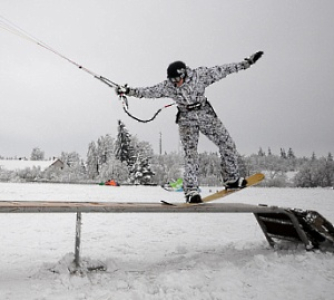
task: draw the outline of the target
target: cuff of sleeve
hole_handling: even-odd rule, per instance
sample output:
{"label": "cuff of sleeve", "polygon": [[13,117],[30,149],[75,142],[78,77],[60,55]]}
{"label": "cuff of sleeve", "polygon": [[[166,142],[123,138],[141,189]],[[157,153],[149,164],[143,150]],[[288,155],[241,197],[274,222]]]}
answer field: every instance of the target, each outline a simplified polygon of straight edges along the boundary
{"label": "cuff of sleeve", "polygon": [[246,58],[243,62],[242,61],[243,67],[244,69],[248,69],[252,64],[250,60]]}
{"label": "cuff of sleeve", "polygon": [[135,96],[136,97],[138,93],[137,89],[135,89],[129,88],[128,96],[132,96],[130,97]]}

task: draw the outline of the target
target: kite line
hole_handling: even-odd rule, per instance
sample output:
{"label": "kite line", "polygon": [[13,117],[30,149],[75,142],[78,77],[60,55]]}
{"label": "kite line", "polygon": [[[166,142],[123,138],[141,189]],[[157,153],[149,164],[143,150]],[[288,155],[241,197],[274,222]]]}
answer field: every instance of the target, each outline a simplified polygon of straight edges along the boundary
{"label": "kite line", "polygon": [[[122,86],[107,78],[103,76],[97,74],[78,63],[67,57],[50,46],[32,35],[9,20],[4,17],[0,15],[0,28],[5,30],[19,37],[27,40],[51,52],[75,66],[82,70],[91,75],[105,84],[112,88],[118,88]],[[126,114],[137,121],[143,123],[147,123],[153,121],[162,110],[169,107],[175,105],[175,103],[169,104],[164,106],[156,111],[156,113],[149,119],[144,120],[136,117],[129,112],[129,107],[127,99],[125,95],[120,95],[119,98],[122,104],[123,109]]]}

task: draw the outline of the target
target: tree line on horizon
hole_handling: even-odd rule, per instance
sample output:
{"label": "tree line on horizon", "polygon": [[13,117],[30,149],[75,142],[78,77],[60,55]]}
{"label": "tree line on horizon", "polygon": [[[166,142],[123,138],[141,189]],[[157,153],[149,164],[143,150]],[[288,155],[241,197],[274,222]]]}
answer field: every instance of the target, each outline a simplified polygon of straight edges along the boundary
{"label": "tree line on horizon", "polygon": [[[13,171],[5,170],[0,168],[0,182],[32,182],[101,183],[112,179],[122,184],[155,184],[160,185],[177,179],[183,176],[183,155],[175,152],[161,154],[155,154],[150,143],[138,140],[137,136],[131,136],[124,124],[119,120],[118,127],[118,134],[115,139],[109,134],[99,137],[97,141],[89,142],[86,160],[82,158],[77,152],[62,152],[59,158],[65,165],[62,169],[49,168],[43,171],[36,167]],[[239,156],[239,167],[242,175],[247,176],[260,171],[265,174],[266,178],[262,185],[280,187],[334,187],[334,163],[332,154],[328,153],[327,157],[317,158],[315,152],[309,157],[297,158],[292,148],[287,151],[281,147],[279,155],[274,155],[269,147],[266,153],[260,146],[258,153],[247,156]],[[218,186],[222,184],[222,177],[220,173],[220,159],[217,152],[204,152],[199,154],[199,180],[201,185]],[[29,160],[45,160],[45,153],[37,147],[32,150]]]}

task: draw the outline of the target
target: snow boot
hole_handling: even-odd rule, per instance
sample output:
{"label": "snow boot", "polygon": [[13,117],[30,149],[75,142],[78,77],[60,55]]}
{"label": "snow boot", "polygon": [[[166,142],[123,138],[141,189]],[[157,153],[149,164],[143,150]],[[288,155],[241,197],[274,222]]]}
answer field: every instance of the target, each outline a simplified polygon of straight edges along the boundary
{"label": "snow boot", "polygon": [[188,192],[187,192],[185,196],[186,196],[186,203],[201,203],[202,201],[200,194],[196,191],[190,191]]}
{"label": "snow boot", "polygon": [[247,186],[247,180],[243,177],[239,177],[238,179],[225,182],[224,185],[226,190],[229,189],[241,189]]}

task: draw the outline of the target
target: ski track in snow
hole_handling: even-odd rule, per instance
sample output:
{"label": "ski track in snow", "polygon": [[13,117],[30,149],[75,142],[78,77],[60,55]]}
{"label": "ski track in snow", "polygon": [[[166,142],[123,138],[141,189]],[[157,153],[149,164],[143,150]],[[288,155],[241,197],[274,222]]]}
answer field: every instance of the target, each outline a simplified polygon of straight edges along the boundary
{"label": "ski track in snow", "polygon": [[[334,290],[334,253],[306,252],[302,245],[284,244],[276,252],[268,245],[260,228],[252,214],[148,214],[86,213],[82,213],[81,266],[104,266],[107,271],[86,272],[79,274],[70,274],[69,269],[73,260],[75,233],[75,214],[24,213],[20,214],[1,214],[0,223],[1,254],[0,267],[0,299],[20,300],[105,299],[250,299],[332,299]],[[169,193],[158,187],[129,186],[115,187],[92,185],[28,184],[0,183],[0,200],[99,201],[132,202],[158,202],[162,199],[183,202],[183,193]],[[264,204],[315,210],[330,221],[334,222],[334,191],[329,189],[299,189],[249,188],[219,201],[253,204]],[[217,189],[205,187],[201,189],[204,195]]]}

